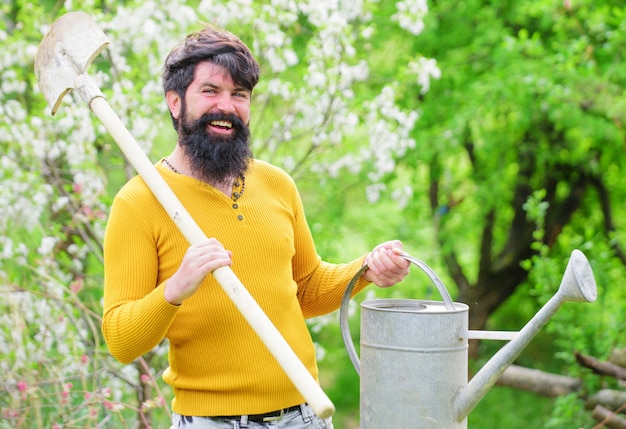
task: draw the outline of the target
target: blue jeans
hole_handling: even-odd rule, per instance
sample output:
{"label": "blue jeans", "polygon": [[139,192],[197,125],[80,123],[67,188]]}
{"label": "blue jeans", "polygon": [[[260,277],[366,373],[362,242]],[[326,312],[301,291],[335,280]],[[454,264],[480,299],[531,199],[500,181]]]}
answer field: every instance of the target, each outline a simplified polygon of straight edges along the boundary
{"label": "blue jeans", "polygon": [[246,415],[235,418],[219,418],[188,416],[182,416],[176,413],[172,414],[172,425],[170,429],[333,429],[332,418],[320,419],[316,416],[310,406],[306,404],[301,404],[300,409],[286,413],[280,418],[276,420],[264,422],[249,421]]}

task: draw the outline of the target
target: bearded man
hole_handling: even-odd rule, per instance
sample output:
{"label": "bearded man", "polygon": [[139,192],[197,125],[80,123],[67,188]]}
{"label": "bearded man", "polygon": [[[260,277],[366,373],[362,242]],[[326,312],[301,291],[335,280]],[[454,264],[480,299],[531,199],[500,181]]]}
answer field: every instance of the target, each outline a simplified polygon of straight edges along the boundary
{"label": "bearded man", "polygon": [[249,130],[251,97],[260,75],[258,63],[242,40],[224,30],[209,26],[189,36],[167,56],[162,77],[165,97],[179,139],[172,152],[156,164],[156,168],[209,239],[191,246],[139,176],[132,178],[115,196],[106,230],[104,247],[105,263],[104,312],[102,330],[111,354],[126,364],[155,348],[165,338],[169,340],[169,365],[162,378],[174,388],[172,428],[332,428],[331,419],[319,419],[210,273],[220,267],[229,265],[315,379],[318,375],[315,348],[304,319],[332,312],[340,306],[345,287],[366,262],[368,267],[353,289],[356,294],[372,282],[383,288],[401,281],[408,272],[410,263],[402,257],[402,242],[395,240],[383,243],[358,259],[342,264],[328,264],[317,254],[295,183],[283,170],[252,157]]}

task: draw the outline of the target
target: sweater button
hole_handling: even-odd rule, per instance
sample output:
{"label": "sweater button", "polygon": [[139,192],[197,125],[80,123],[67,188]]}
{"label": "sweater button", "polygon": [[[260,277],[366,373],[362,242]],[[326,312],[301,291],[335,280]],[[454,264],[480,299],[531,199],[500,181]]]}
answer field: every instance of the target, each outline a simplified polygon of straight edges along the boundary
{"label": "sweater button", "polygon": [[238,214],[237,219],[241,221],[242,219],[243,221],[243,216],[241,215],[239,215]]}
{"label": "sweater button", "polygon": [[237,209],[238,208],[238,204],[236,203],[235,202],[232,206],[233,209]]}

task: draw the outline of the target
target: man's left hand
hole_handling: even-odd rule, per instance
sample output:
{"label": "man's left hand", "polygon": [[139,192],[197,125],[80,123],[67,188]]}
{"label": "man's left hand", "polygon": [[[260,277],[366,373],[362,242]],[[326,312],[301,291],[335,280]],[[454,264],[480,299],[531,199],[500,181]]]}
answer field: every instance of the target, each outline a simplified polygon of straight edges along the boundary
{"label": "man's left hand", "polygon": [[365,263],[368,267],[363,276],[367,281],[372,282],[380,287],[389,287],[401,281],[409,272],[410,262],[405,259],[401,256],[404,252],[402,248],[402,243],[398,240],[385,242],[380,244],[373,249],[365,259]]}

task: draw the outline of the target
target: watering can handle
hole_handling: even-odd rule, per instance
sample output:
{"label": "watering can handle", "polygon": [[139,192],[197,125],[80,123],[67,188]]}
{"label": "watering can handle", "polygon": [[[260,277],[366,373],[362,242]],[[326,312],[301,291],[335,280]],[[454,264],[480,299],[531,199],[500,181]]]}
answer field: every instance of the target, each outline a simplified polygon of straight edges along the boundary
{"label": "watering can handle", "polygon": [[[348,309],[351,297],[352,291],[357,281],[364,272],[369,268],[365,264],[356,274],[349,283],[344,293],[340,309],[340,324],[342,337],[347,351],[352,363],[356,371],[360,376],[360,362],[353,343],[348,323]],[[405,253],[400,255],[406,260],[416,265],[426,273],[436,286],[443,299],[446,310],[450,311],[454,311],[454,305],[450,295],[443,283],[432,269],[424,262]]]}

